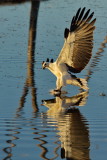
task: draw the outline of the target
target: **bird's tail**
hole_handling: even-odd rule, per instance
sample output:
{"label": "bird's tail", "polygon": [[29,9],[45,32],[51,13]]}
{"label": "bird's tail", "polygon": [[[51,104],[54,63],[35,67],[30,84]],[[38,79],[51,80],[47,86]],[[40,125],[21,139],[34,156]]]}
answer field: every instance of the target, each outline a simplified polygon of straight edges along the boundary
{"label": "bird's tail", "polygon": [[81,84],[80,87],[85,90],[87,90],[85,91],[89,90],[88,86],[87,81],[86,79],[78,78]]}
{"label": "bird's tail", "polygon": [[87,91],[89,90],[87,82],[87,80],[82,78],[77,78],[76,76],[72,75],[71,74],[71,79],[67,79],[66,83],[67,81],[67,84],[75,85]]}

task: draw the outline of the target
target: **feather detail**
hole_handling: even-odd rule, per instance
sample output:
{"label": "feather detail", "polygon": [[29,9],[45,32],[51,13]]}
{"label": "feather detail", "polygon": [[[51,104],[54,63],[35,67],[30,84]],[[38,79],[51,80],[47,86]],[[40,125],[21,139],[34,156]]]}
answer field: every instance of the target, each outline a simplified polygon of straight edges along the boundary
{"label": "feather detail", "polygon": [[58,63],[56,64],[64,63],[68,66],[68,70],[71,72],[78,73],[82,71],[88,63],[92,55],[93,43],[93,32],[95,28],[94,24],[95,24],[96,19],[94,19],[92,20],[94,13],[93,11],[90,15],[90,9],[88,9],[85,13],[86,8],[84,7],[83,9],[79,8],[76,14],[72,19],[70,27],[70,30],[66,28],[64,32],[65,42],[63,47],[56,61]]}

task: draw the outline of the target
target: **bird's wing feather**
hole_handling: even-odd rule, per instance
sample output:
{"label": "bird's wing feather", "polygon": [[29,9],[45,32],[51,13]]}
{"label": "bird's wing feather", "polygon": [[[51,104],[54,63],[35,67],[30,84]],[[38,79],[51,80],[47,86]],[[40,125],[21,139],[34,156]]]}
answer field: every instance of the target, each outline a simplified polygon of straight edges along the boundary
{"label": "bird's wing feather", "polygon": [[93,42],[93,32],[95,28],[94,24],[96,20],[97,19],[95,19],[91,21],[92,18],[94,13],[89,14],[90,12],[90,8],[84,15],[85,9],[84,7],[81,11],[81,8],[79,8],[76,14],[77,15],[73,17],[71,24],[70,29],[68,29],[66,28],[64,33],[65,41],[62,49],[56,61],[58,63],[56,64],[65,63],[67,66],[69,71],[77,73],[84,69],[87,64],[88,63],[90,59],[92,54]]}

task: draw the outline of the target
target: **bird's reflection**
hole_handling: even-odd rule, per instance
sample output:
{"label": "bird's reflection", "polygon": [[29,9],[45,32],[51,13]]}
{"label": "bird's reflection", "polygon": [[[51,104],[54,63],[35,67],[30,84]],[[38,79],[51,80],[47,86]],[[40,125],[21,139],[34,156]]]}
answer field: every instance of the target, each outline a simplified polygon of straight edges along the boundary
{"label": "bird's reflection", "polygon": [[76,95],[71,97],[63,96],[64,95],[60,96],[62,95],[55,97],[57,98],[46,100],[42,100],[43,104],[41,105],[44,105],[49,108],[48,113],[48,114],[51,113],[49,114],[53,113],[51,114],[55,113],[59,113],[66,110],[67,109],[71,106],[83,106],[87,103],[86,102],[88,96],[88,92],[86,91],[87,92],[82,92]]}
{"label": "bird's reflection", "polygon": [[79,110],[76,106],[83,106],[87,103],[86,102],[88,95],[88,93],[86,92],[82,92],[72,97],[62,96],[64,97],[57,97],[53,99],[45,100],[42,101],[44,106],[48,107],[47,115],[48,117],[56,120],[57,122],[57,130],[59,131],[58,134],[60,136],[61,146],[61,158],[72,159],[80,160],[81,159],[89,159],[89,146],[90,148],[89,136],[88,125],[86,120],[82,115]]}

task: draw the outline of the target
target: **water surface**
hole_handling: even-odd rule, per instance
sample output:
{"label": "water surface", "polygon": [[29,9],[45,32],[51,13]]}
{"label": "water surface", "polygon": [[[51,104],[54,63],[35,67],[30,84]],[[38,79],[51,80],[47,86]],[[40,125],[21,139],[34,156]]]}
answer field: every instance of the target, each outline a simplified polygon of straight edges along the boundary
{"label": "water surface", "polygon": [[[81,5],[79,0],[74,1],[70,0],[57,0],[57,4],[54,0],[46,0],[48,1],[26,2],[23,3],[0,1],[0,79],[0,159],[4,160],[8,159],[17,160],[30,160],[34,159],[39,160],[43,159],[48,160],[56,159],[57,160],[65,159],[88,160],[106,160],[107,154],[107,81],[107,43],[107,0],[99,1],[101,0],[95,1],[82,1]],[[78,76],[87,78],[89,87],[90,88],[89,93],[85,92],[82,93],[76,86],[68,86],[64,88],[68,93],[59,97],[54,97],[48,92],[55,87],[55,77],[49,71],[41,69],[41,62],[47,58],[47,57],[56,59],[60,50],[63,45],[63,34],[64,28],[69,26],[71,18],[79,7],[83,7],[85,6],[95,12],[95,17],[97,18],[96,25],[96,29],[94,33],[94,41],[93,56],[90,62],[83,72],[81,72]]]}

